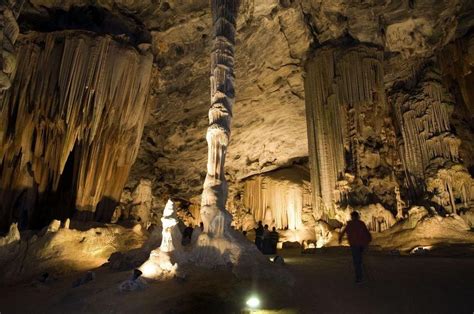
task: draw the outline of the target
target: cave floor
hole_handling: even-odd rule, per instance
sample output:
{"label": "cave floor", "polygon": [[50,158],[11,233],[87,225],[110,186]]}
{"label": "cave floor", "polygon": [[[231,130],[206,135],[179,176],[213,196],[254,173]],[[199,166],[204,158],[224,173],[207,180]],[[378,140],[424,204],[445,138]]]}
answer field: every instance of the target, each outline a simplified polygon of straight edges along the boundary
{"label": "cave floor", "polygon": [[257,291],[266,310],[259,313],[474,313],[474,257],[392,256],[371,251],[366,257],[367,280],[361,284],[353,283],[352,263],[347,248],[334,248],[311,254],[302,254],[296,249],[280,251],[287,263],[286,267],[295,278],[295,286],[290,288],[274,282],[238,280],[228,271],[220,270],[190,269],[188,279],[183,282],[173,280],[157,283],[150,283],[144,290],[124,293],[118,290],[118,285],[129,276],[129,272],[117,272],[104,267],[95,270],[96,279],[77,288],[72,288],[71,284],[80,275],[66,276],[46,284],[30,283],[0,288],[0,310],[1,314],[14,313],[239,313],[246,298],[253,291]]}

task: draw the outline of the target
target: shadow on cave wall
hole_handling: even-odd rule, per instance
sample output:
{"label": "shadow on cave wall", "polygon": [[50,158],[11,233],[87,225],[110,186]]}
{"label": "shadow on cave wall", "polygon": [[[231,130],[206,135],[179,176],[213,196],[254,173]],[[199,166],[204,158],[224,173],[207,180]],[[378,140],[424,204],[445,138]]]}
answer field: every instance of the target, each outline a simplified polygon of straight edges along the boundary
{"label": "shadow on cave wall", "polygon": [[26,10],[19,16],[18,23],[22,33],[32,30],[43,32],[50,32],[64,30],[85,30],[100,34],[121,35],[127,41],[136,46],[141,43],[147,43],[151,42],[151,35],[143,24],[132,16],[109,11],[104,8],[93,6],[72,6],[69,11],[58,9],[42,7],[39,11],[33,10]]}
{"label": "shadow on cave wall", "polygon": [[74,190],[66,190],[67,184],[61,185],[58,191],[39,194],[36,187],[27,188],[22,190],[0,190],[0,194],[3,200],[10,200],[11,208],[3,207],[0,219],[0,236],[4,236],[8,231],[11,224],[17,222],[20,230],[27,230],[25,229],[37,230],[41,229],[48,225],[54,219],[64,221],[68,218],[84,222],[94,222],[109,223],[119,201],[104,196],[94,210],[91,206],[90,211],[79,211],[75,206]]}

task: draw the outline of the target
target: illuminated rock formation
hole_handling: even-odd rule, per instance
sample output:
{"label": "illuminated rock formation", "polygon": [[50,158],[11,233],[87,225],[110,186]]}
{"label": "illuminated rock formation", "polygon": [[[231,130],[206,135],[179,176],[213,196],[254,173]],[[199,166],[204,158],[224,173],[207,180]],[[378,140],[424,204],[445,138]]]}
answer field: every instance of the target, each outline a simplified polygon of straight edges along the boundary
{"label": "illuminated rock formation", "polygon": [[462,162],[459,155],[459,148],[461,141],[452,130],[451,116],[455,104],[452,95],[443,87],[438,69],[430,65],[421,75],[420,79],[415,87],[408,91],[402,91],[392,94],[390,99],[395,111],[398,128],[401,134],[400,151],[406,171],[406,184],[420,196],[426,197],[426,191],[431,193],[433,202],[453,213],[457,213],[457,207],[469,209],[473,200],[474,181]]}
{"label": "illuminated rock formation", "polygon": [[213,24],[213,44],[211,56],[211,74],[210,78],[211,90],[211,106],[209,110],[209,125],[206,136],[208,147],[207,173],[204,184],[201,205],[201,218],[204,224],[204,232],[214,236],[221,237],[230,224],[230,218],[225,208],[227,199],[228,189],[224,171],[225,159],[230,136],[230,127],[235,94],[234,87],[234,53],[236,18],[238,7],[238,1],[212,0],[211,5]]}
{"label": "illuminated rock formation", "polygon": [[[294,230],[302,227],[303,222],[310,220],[307,216],[307,207],[311,208],[311,193],[309,187],[309,174],[301,169],[283,169],[260,176],[256,176],[245,181],[243,191],[243,200],[244,210],[249,209],[254,221],[263,221],[264,224],[268,224],[270,228],[274,226],[278,229],[290,229]],[[241,215],[246,213],[238,213]]]}
{"label": "illuminated rock formation", "polygon": [[172,200],[168,200],[161,219],[162,223],[162,238],[160,247],[152,251],[147,261],[139,268],[143,273],[144,277],[157,280],[171,278],[175,275],[179,265],[171,260],[178,258],[181,250],[181,233],[177,225],[178,221],[174,209]]}
{"label": "illuminated rock formation", "polygon": [[66,275],[93,269],[102,266],[114,252],[132,250],[141,247],[144,242],[143,235],[138,234],[131,229],[116,225],[111,225],[94,228],[87,224],[75,224],[82,229],[88,229],[84,231],[74,229],[58,228],[57,220],[50,223],[53,228],[45,227],[40,233],[21,237],[16,224],[11,225],[9,234],[5,237],[0,237],[0,266],[2,270],[0,277],[1,284],[8,282],[12,283],[37,278],[39,274],[45,273]]}
{"label": "illuminated rock formation", "polygon": [[[4,96],[0,114],[0,161],[2,166],[0,176],[0,213],[4,224],[14,219],[20,219],[23,214],[16,212],[15,204],[22,203],[22,207],[30,210],[27,215],[31,222],[44,215],[65,218],[71,215],[71,210],[77,207],[80,218],[92,218],[99,202],[104,201],[104,206],[119,199],[131,166],[136,158],[148,108],[147,101],[150,79],[152,55],[127,46],[107,36],[99,36],[86,32],[66,32],[44,34],[32,33],[23,39],[18,54],[18,68],[13,86]],[[106,210],[96,212],[95,219],[109,220],[114,206]],[[54,205],[46,198],[58,190],[57,197],[65,200]],[[32,210],[43,202],[50,212],[36,213]]]}
{"label": "illuminated rock formation", "polygon": [[234,100],[234,75],[233,71],[236,17],[238,6],[238,1],[212,0],[211,5],[213,20],[213,46],[211,56],[211,106],[209,110],[209,125],[206,137],[208,144],[208,152],[207,173],[203,189],[200,214],[204,227],[203,232],[196,241],[193,252],[190,259],[197,264],[208,267],[231,264],[232,265],[247,264],[248,259],[255,258],[254,264],[258,264],[258,251],[255,246],[244,238],[242,234],[230,228],[231,216],[225,208],[228,190],[224,169],[225,158],[230,134],[230,125],[232,113],[232,107]]}
{"label": "illuminated rock formation", "polygon": [[337,207],[354,201],[358,205],[367,204],[368,194],[375,194],[380,198],[388,197],[395,207],[395,195],[384,196],[387,190],[392,192],[396,183],[390,176],[389,164],[396,158],[394,134],[389,117],[385,97],[382,51],[362,45],[350,48],[323,48],[317,51],[314,58],[307,63],[305,85],[310,164],[313,196],[313,208],[316,218],[334,219]]}

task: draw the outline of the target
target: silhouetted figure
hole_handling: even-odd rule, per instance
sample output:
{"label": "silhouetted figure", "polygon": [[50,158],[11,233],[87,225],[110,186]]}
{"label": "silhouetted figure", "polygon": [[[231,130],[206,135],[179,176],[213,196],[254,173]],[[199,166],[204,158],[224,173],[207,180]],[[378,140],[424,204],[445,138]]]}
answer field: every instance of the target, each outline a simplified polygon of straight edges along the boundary
{"label": "silhouetted figure", "polygon": [[265,224],[264,229],[263,237],[265,238],[268,237],[269,233],[270,233],[268,224]]}
{"label": "silhouetted figure", "polygon": [[269,226],[266,224],[265,223],[263,235],[262,254],[272,254],[270,253],[271,249],[271,242],[269,236],[270,232],[269,230]]}
{"label": "silhouetted figure", "polygon": [[263,240],[264,232],[264,228],[262,224],[262,221],[259,221],[258,224],[257,228],[255,230],[255,243],[257,247],[261,252],[263,248]]}
{"label": "silhouetted figure", "polygon": [[192,232],[193,234],[193,229],[192,224],[190,224],[184,229],[183,233],[182,242],[183,245],[187,245],[191,242]]}
{"label": "silhouetted figure", "polygon": [[362,281],[362,259],[363,253],[367,246],[368,246],[372,239],[371,235],[367,227],[364,222],[360,220],[359,212],[353,211],[351,214],[351,219],[343,229],[339,236],[339,243],[340,243],[345,233],[347,233],[348,240],[350,245],[352,254],[355,271],[356,279],[357,284]]}
{"label": "silhouetted figure", "polygon": [[200,222],[200,227],[202,233],[204,229],[204,225],[203,222]]}
{"label": "silhouetted figure", "polygon": [[270,232],[268,236],[269,242],[269,254],[276,254],[277,248],[277,244],[279,240],[279,233],[277,232],[275,227],[273,227],[271,232]]}

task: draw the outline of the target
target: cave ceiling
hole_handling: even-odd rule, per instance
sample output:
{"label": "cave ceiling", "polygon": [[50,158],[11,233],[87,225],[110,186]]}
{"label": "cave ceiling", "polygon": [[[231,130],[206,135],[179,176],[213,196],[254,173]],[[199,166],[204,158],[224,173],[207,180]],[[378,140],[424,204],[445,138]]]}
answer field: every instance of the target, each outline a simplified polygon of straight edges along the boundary
{"label": "cave ceiling", "polygon": [[[305,62],[310,53],[321,46],[358,42],[377,47],[385,51],[385,83],[388,89],[398,80],[402,80],[421,59],[428,58],[449,42],[466,34],[473,26],[474,2],[470,0],[299,0],[241,0],[236,48],[236,97],[232,129],[232,137],[226,162],[228,177],[231,182],[253,175],[296,163],[303,163],[308,155],[303,76]],[[133,185],[142,177],[152,179],[157,193],[169,193],[186,199],[199,194],[205,174],[207,144],[204,139],[208,118],[209,96],[210,12],[208,0],[144,1],[31,0],[25,4],[20,23],[23,32],[34,30],[47,31],[49,27],[33,20],[48,21],[62,12],[70,12],[76,8],[93,8],[103,10],[114,16],[91,18],[96,23],[91,28],[104,28],[111,23],[120,24],[123,31],[132,35],[135,44],[150,42],[154,57],[153,83],[151,89],[151,113],[145,128],[138,158],[131,172],[129,185]],[[60,28],[75,28],[73,23],[49,26]]]}

